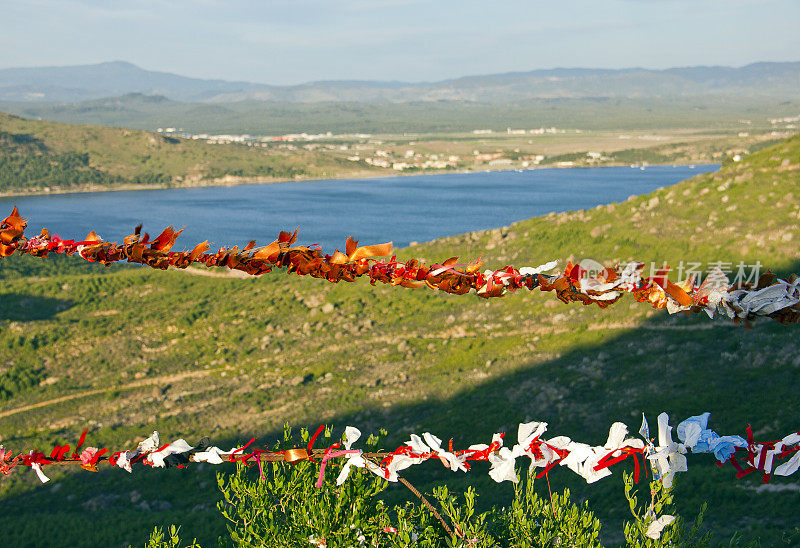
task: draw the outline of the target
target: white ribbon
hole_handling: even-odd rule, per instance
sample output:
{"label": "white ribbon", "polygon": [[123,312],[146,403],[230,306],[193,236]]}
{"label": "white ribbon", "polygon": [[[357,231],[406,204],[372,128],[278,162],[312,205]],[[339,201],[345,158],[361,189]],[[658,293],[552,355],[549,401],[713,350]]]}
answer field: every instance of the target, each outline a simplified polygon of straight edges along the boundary
{"label": "white ribbon", "polygon": [[149,453],[145,458],[145,461],[156,467],[164,468],[165,466],[164,458],[170,455],[184,453],[193,449],[184,439],[178,439],[170,444],[162,450]]}
{"label": "white ribbon", "polygon": [[35,472],[37,475],[39,479],[43,484],[49,482],[50,480],[43,472],[39,463],[31,463],[31,467]]}
{"label": "white ribbon", "polygon": [[652,539],[659,539],[661,535],[662,530],[667,526],[674,522],[676,518],[671,515],[663,515],[658,518],[650,522],[646,531],[646,536]]}
{"label": "white ribbon", "polygon": [[132,451],[126,451],[120,454],[116,465],[130,473],[132,473],[132,469],[131,464],[134,459],[141,454],[153,451],[159,446],[159,435],[157,431],[154,431],[152,435],[138,444],[136,449]]}
{"label": "white ribbon", "polygon": [[657,470],[662,477],[662,481],[665,488],[671,488],[675,473],[687,471],[686,449],[684,445],[674,442],[672,438],[672,427],[668,425],[669,419],[667,413],[661,413],[658,418],[659,445],[653,453],[646,458],[654,462]]}

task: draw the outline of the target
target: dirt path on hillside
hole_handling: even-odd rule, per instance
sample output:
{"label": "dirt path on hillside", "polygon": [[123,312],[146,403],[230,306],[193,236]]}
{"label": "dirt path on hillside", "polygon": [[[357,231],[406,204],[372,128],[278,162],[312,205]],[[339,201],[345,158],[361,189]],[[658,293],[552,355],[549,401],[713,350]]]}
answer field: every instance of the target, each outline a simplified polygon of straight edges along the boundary
{"label": "dirt path on hillside", "polygon": [[222,270],[218,271],[201,269],[189,266],[185,268],[170,268],[171,271],[178,271],[197,276],[221,278],[239,278],[243,279],[256,277],[255,276],[239,270]]}
{"label": "dirt path on hillside", "polygon": [[[13,409],[0,411],[0,419],[16,414],[76,399],[88,397],[116,390],[128,390],[152,385],[165,384],[176,382],[191,378],[203,377],[215,371],[220,371],[225,368],[212,369],[196,371],[138,380],[124,385],[114,386],[85,391],[43,401]],[[588,330],[611,329],[630,329],[665,330],[693,330],[731,327],[738,328],[731,322],[730,324],[716,323],[697,325],[656,325],[626,324],[593,324],[588,326]],[[371,337],[369,342],[391,344],[407,338],[438,339],[454,339],[489,335],[491,333],[471,332],[465,332],[459,333],[439,333],[427,334],[409,333],[390,336],[381,336]],[[550,326],[542,326],[533,328],[503,331],[502,335],[527,335],[558,334],[569,330]],[[350,345],[331,345],[326,347],[327,351],[337,351],[348,347]],[[188,272],[193,275],[198,272]]]}
{"label": "dirt path on hillside", "polygon": [[190,378],[202,377],[216,371],[220,371],[225,368],[214,368],[216,369],[203,370],[138,380],[124,385],[114,386],[79,392],[48,400],[43,401],[13,409],[0,411],[0,418],[4,418],[18,413],[25,412],[44,407],[76,399],[88,397],[108,392],[115,391],[132,389],[159,384],[166,384],[181,381]]}

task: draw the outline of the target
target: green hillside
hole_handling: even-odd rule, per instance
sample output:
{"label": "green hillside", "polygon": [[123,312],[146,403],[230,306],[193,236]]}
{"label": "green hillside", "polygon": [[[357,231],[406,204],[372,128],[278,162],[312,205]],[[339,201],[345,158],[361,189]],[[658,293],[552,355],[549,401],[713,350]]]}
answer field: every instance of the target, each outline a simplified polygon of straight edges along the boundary
{"label": "green hillside", "polygon": [[[92,445],[128,446],[157,429],[165,439],[211,437],[220,447],[259,434],[275,440],[285,422],[298,426],[353,424],[368,433],[386,426],[392,448],[413,432],[430,431],[459,445],[489,439],[496,430],[514,431],[519,421],[549,421],[549,432],[602,445],[611,423],[620,419],[636,431],[644,411],[652,422],[664,410],[676,421],[710,410],[712,428],[721,433],[742,433],[750,423],[758,439],[777,439],[800,427],[800,365],[797,329],[764,319],[748,330],[704,317],[670,316],[625,298],[609,310],[559,303],[552,294],[516,294],[492,301],[359,283],[335,285],[276,272],[252,279],[86,265],[71,257],[52,261],[14,257],[0,261],[0,387],[0,443],[21,450],[71,442],[88,426]],[[643,260],[678,265],[721,263],[770,266],[781,273],[800,272],[797,247],[800,186],[800,136],[710,173],[622,203],[528,220],[495,230],[451,237],[400,251],[401,258],[482,257],[489,267],[536,265],[552,259]],[[42,546],[57,538],[65,545],[141,545],[154,525],[183,524],[182,535],[212,547],[226,525],[214,506],[219,499],[211,468],[197,470],[150,470],[67,473],[49,469],[53,481],[42,487],[32,472],[0,478],[2,532],[8,545]],[[706,500],[709,506],[706,524],[726,546],[734,530],[767,546],[784,541],[797,524],[798,477],[774,478],[775,489],[763,487],[756,473],[738,481],[730,467],[717,468],[709,456],[689,456],[689,472],[678,477],[675,492],[681,514],[691,518]],[[603,522],[608,545],[619,541],[626,511],[620,473],[589,486],[564,469],[549,474],[553,491],[569,487],[577,498],[585,498]],[[486,474],[458,475],[427,465],[408,475],[425,490],[445,482],[453,491],[475,484],[482,504],[509,502],[511,486],[494,484]],[[392,487],[387,497],[403,501],[407,493]]]}
{"label": "green hillside", "polygon": [[739,67],[709,66],[677,67],[664,70],[650,70],[639,68],[608,69],[564,68],[465,76],[436,82],[419,83],[353,80],[320,81],[284,86],[192,78],[175,74],[148,70],[124,61],[116,61],[89,65],[0,69],[0,98],[31,103],[46,101],[75,102],[134,93],[161,94],[173,100],[223,103],[248,99],[288,102],[400,102],[452,100],[456,99],[500,103],[523,99],[558,97],[654,97],[699,96],[796,98],[800,62],[761,62]]}
{"label": "green hillside", "polygon": [[248,147],[232,144],[209,145],[204,143],[142,131],[27,120],[0,112],[0,193],[49,190],[59,191],[146,186],[179,186],[183,184],[213,184],[215,179],[237,177],[257,178],[261,181],[316,177],[327,177],[356,174],[352,163],[333,156],[311,151]]}
{"label": "green hillside", "polygon": [[[308,103],[248,100],[225,103],[198,103],[174,101],[159,97],[132,94],[124,96],[70,103],[0,102],[0,109],[26,117],[62,122],[117,126],[149,130],[168,126],[179,127],[191,132],[227,132],[275,135],[294,132],[375,133],[380,134],[469,132],[474,129],[487,128],[503,132],[507,127],[520,128],[556,127],[588,130],[646,130],[687,128],[757,130],[771,128],[768,119],[797,116],[800,111],[800,102],[797,98],[698,96],[664,97],[566,97],[507,100],[500,104],[463,100],[393,102],[359,102],[327,101]],[[743,126],[742,119],[750,121]]]}

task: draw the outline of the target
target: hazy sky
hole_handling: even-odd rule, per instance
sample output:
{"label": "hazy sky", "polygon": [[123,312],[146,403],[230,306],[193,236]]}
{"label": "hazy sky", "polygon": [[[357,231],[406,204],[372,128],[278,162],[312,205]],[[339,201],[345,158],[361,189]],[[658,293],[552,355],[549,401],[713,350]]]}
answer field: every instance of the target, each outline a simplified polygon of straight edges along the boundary
{"label": "hazy sky", "polygon": [[0,67],[88,64],[123,59],[145,68],[198,77],[286,84],[325,79],[431,81],[460,76],[557,67],[665,67],[707,64],[738,66],[757,61],[800,61],[800,0],[482,0],[288,0],[282,1],[158,0],[0,0]]}

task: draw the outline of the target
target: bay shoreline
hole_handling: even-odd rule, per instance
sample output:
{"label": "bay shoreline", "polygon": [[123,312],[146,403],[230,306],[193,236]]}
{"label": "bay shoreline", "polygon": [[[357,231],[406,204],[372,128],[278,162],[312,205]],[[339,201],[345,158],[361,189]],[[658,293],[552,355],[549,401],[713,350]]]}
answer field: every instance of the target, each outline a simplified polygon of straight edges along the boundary
{"label": "bay shoreline", "polygon": [[[126,184],[110,186],[87,185],[66,188],[50,187],[46,190],[37,189],[6,191],[0,192],[0,198],[5,198],[39,196],[109,192],[151,190],[183,189],[194,188],[217,188],[259,184],[269,184],[293,182],[299,183],[307,182],[367,179],[384,179],[400,177],[411,177],[431,175],[465,174],[476,173],[487,173],[503,171],[520,171],[548,169],[582,169],[600,167],[625,167],[629,164],[610,163],[596,166],[541,166],[533,168],[529,167],[522,170],[510,169],[499,170],[495,169],[469,170],[435,170],[409,173],[380,171],[359,171],[330,176],[290,178],[260,177],[246,177],[226,175],[220,178],[195,180],[189,183],[167,184]],[[647,167],[668,166],[678,166],[695,165],[688,163],[671,163],[669,164],[648,164]]]}

